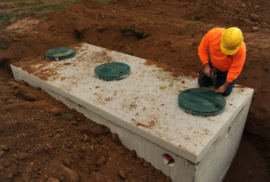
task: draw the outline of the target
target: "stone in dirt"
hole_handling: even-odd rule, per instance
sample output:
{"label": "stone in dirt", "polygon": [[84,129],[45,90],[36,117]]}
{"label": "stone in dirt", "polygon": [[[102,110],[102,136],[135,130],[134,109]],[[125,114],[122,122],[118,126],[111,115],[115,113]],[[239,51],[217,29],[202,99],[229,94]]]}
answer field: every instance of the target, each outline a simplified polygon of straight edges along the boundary
{"label": "stone in dirt", "polygon": [[61,109],[57,108],[54,108],[50,110],[53,116],[57,116],[62,114],[63,111]]}
{"label": "stone in dirt", "polygon": [[253,32],[257,32],[259,29],[259,27],[252,27],[251,31]]}
{"label": "stone in dirt", "polygon": [[9,169],[5,171],[6,175],[6,178],[10,179],[13,178],[13,174],[10,169]]}
{"label": "stone in dirt", "polygon": [[114,182],[110,179],[106,179],[108,180],[105,182]]}
{"label": "stone in dirt", "polygon": [[119,146],[116,148],[117,152],[118,152],[123,155],[125,154],[125,150],[123,146]]}
{"label": "stone in dirt", "polygon": [[26,158],[27,156],[27,154],[25,153],[18,153],[17,156],[18,159],[22,160]]}
{"label": "stone in dirt", "polygon": [[3,167],[5,167],[5,168],[10,166],[11,165],[9,159],[8,161],[7,159],[2,162]]}
{"label": "stone in dirt", "polygon": [[137,156],[137,154],[135,150],[133,150],[132,149],[131,154],[130,156],[133,158],[136,158]]}
{"label": "stone in dirt", "polygon": [[6,145],[0,145],[0,150],[2,150],[6,151],[10,148]]}
{"label": "stone in dirt", "polygon": [[105,182],[105,176],[100,173],[96,172],[93,172],[90,177],[90,182]]}
{"label": "stone in dirt", "polygon": [[69,167],[71,164],[71,160],[68,158],[67,158],[63,161],[63,165],[66,165],[64,166]]}
{"label": "stone in dirt", "polygon": [[49,178],[47,182],[59,182],[59,180],[54,178]]}
{"label": "stone in dirt", "polygon": [[148,168],[148,172],[152,173],[152,171],[153,173],[155,169],[152,165]]}
{"label": "stone in dirt", "polygon": [[127,175],[126,177],[126,172],[122,169],[121,168],[118,174],[118,175],[124,179],[126,179]]}
{"label": "stone in dirt", "polygon": [[71,125],[78,126],[79,123],[77,121],[73,120],[71,123],[73,124]]}
{"label": "stone in dirt", "polygon": [[145,167],[149,167],[150,165],[150,163],[148,162],[144,162],[143,165]]}
{"label": "stone in dirt", "polygon": [[34,95],[30,93],[25,93],[23,96],[24,99],[28,101],[33,102],[39,99]]}
{"label": "stone in dirt", "polygon": [[103,156],[101,157],[100,157],[96,164],[96,165],[100,167],[101,166],[105,164],[106,160],[107,159]]}
{"label": "stone in dirt", "polygon": [[142,158],[140,158],[138,162],[139,164],[143,164],[144,163],[144,159]]}
{"label": "stone in dirt", "polygon": [[116,142],[120,141],[119,140],[118,134],[117,133],[113,133],[112,136],[112,140]]}
{"label": "stone in dirt", "polygon": [[86,142],[89,138],[89,136],[85,134],[83,136],[83,140],[82,138],[83,142]]}
{"label": "stone in dirt", "polygon": [[62,175],[63,175],[66,182],[79,182],[79,178],[78,174],[74,171],[66,167],[60,163],[58,162],[54,162],[56,163],[51,164],[49,168],[54,170],[56,174],[62,173]]}
{"label": "stone in dirt", "polygon": [[166,182],[172,182],[171,178],[168,176],[167,177],[165,181]]}
{"label": "stone in dirt", "polygon": [[103,130],[101,127],[102,126],[97,126],[91,129],[91,133],[95,136],[98,136],[102,134]]}

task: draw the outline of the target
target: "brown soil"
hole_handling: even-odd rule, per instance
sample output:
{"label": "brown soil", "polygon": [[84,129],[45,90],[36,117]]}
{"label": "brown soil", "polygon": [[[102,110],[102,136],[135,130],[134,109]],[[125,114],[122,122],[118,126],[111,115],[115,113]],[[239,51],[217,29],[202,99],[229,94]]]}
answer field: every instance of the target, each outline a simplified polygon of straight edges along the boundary
{"label": "brown soil", "polygon": [[[4,128],[0,136],[1,143],[8,145],[10,149],[3,154],[5,160],[0,161],[0,173],[5,174],[11,174],[4,171],[17,169],[9,180],[5,178],[4,181],[11,181],[29,179],[36,181],[40,179],[45,180],[45,177],[53,177],[61,180],[64,175],[52,174],[49,165],[58,170],[63,167],[55,162],[62,162],[66,159],[72,161],[69,168],[76,172],[82,180],[92,174],[94,178],[99,178],[99,174],[93,173],[96,171],[110,178],[114,181],[124,181],[118,174],[120,169],[125,170],[128,180],[143,181],[164,181],[166,177],[156,170],[151,174],[139,164],[137,168],[136,160],[128,156],[131,152],[124,148],[125,154],[119,154],[118,147],[123,147],[118,143],[111,141],[109,132],[101,125],[102,133],[95,137],[91,131],[81,132],[80,127],[86,125],[97,126],[96,124],[64,106],[41,91],[28,86],[22,85],[27,88],[24,96],[20,95],[22,91],[21,86],[13,82],[8,65],[33,55],[39,56],[49,49],[56,47],[73,45],[81,42],[85,42],[147,59],[149,64],[155,64],[176,76],[180,74],[191,75],[196,75],[201,66],[197,51],[201,39],[208,30],[215,27],[223,27],[236,26],[242,28],[247,46],[247,59],[243,70],[237,82],[242,85],[254,88],[255,92],[247,122],[244,138],[234,162],[225,180],[237,182],[244,181],[270,181],[268,175],[270,168],[269,151],[270,147],[269,120],[270,106],[267,101],[270,97],[269,75],[270,65],[268,59],[270,55],[269,28],[269,19],[270,15],[267,11],[270,6],[266,0],[251,1],[235,0],[222,1],[184,0],[156,0],[119,0],[113,4],[100,5],[93,0],[86,0],[84,3],[72,6],[63,11],[55,13],[46,21],[41,18],[38,27],[24,22],[17,24],[21,26],[27,25],[27,31],[19,31],[1,30],[1,36],[11,41],[10,47],[4,51],[0,49],[0,94],[0,102],[3,106],[0,110],[0,128]],[[51,108],[58,107],[65,112],[76,116],[79,120],[73,122],[63,121],[60,116],[53,116]],[[108,161],[100,167],[95,164],[102,155]],[[17,159],[20,153],[27,153],[27,157],[23,160]],[[89,136],[89,142],[82,142],[83,133]],[[1,168],[5,164],[6,159],[10,161],[10,166]],[[88,148],[95,145],[96,149],[83,150],[82,147]],[[108,150],[104,149],[104,144],[110,146]],[[33,151],[38,145],[37,154]],[[32,162],[38,167],[33,167]],[[72,141],[72,145],[67,144]],[[107,158],[112,158],[112,162]]]}

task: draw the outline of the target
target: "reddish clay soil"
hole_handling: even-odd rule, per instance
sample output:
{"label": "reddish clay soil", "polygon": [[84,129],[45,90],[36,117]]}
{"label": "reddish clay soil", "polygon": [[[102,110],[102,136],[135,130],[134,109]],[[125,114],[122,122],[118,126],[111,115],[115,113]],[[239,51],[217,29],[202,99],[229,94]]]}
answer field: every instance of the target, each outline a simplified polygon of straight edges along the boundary
{"label": "reddish clay soil", "polygon": [[[123,147],[119,141],[113,141],[111,132],[103,126],[98,125],[52,98],[42,91],[29,86],[24,83],[15,83],[8,65],[30,56],[43,54],[49,49],[61,46],[68,46],[84,42],[148,59],[150,64],[154,64],[160,67],[176,76],[180,74],[191,75],[196,75],[201,66],[197,51],[200,41],[207,31],[215,27],[225,27],[236,26],[242,29],[247,47],[247,57],[245,65],[237,83],[255,89],[254,95],[243,138],[240,148],[224,182],[263,182],[270,181],[269,173],[270,169],[270,128],[269,119],[270,105],[268,101],[270,97],[269,75],[270,65],[268,59],[270,52],[269,30],[270,26],[269,2],[265,0],[252,1],[234,0],[219,1],[189,0],[119,0],[113,4],[99,5],[93,0],[86,0],[84,3],[72,6],[63,11],[54,14],[46,21],[40,18],[39,26],[31,30],[17,32],[15,31],[1,30],[1,36],[11,41],[10,47],[4,51],[0,49],[0,102],[1,106],[0,113],[0,156],[0,175],[4,176],[0,181],[46,181],[51,177],[63,181],[74,181],[79,177],[81,181],[137,181],[171,181],[159,171],[147,165],[132,152]],[[75,115],[75,121],[64,121],[61,112]],[[61,175],[58,171],[65,171]]]}

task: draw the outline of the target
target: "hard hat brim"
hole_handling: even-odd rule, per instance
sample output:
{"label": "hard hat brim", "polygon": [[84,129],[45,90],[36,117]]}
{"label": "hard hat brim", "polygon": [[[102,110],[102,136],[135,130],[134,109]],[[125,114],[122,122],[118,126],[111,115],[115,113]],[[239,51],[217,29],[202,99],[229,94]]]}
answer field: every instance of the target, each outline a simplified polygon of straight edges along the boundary
{"label": "hard hat brim", "polygon": [[241,45],[236,48],[237,49],[232,50],[226,49],[222,44],[221,42],[221,50],[224,54],[229,55],[233,55],[238,52],[239,49]]}

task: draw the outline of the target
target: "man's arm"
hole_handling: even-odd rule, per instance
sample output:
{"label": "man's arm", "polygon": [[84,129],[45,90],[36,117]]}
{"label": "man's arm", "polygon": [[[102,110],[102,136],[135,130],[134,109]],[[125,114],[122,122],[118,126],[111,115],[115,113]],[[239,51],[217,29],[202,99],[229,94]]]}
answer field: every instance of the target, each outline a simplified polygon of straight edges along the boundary
{"label": "man's arm", "polygon": [[227,81],[214,92],[219,93],[224,93],[226,89],[230,86],[231,82],[230,82],[226,80]]}
{"label": "man's arm", "polygon": [[208,32],[203,38],[201,41],[201,42],[198,48],[198,53],[203,66],[207,63],[208,63],[208,52],[210,44],[211,36],[211,32]]}

